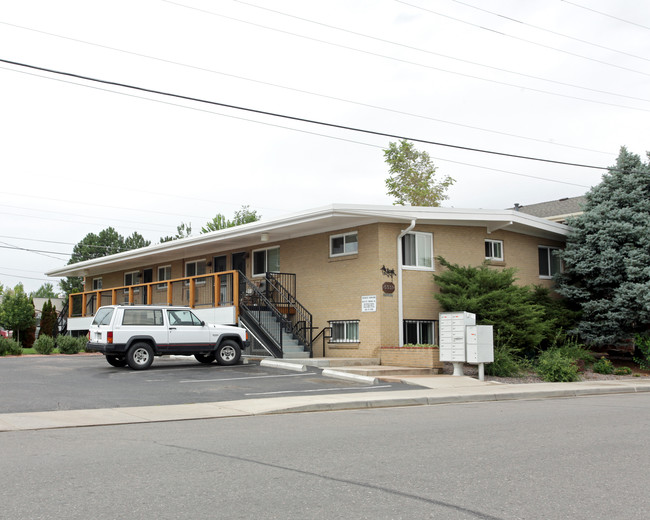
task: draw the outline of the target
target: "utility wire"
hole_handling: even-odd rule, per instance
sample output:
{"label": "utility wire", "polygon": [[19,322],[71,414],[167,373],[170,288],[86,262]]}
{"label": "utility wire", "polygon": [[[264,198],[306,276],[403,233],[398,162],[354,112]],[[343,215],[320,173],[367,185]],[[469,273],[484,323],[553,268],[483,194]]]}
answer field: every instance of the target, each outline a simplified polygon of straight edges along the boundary
{"label": "utility wire", "polygon": [[11,274],[0,272],[0,276],[4,276],[16,278],[34,280],[41,281],[45,281],[49,282],[53,281],[53,278],[62,278],[60,277],[55,277],[46,279],[26,276],[13,275]]}
{"label": "utility wire", "polygon": [[[212,12],[212,11],[189,6],[168,0],[160,0],[162,1],[215,16],[235,21],[288,35],[294,36],[339,48],[349,50],[376,57],[438,71],[462,77],[480,80],[490,83],[507,86],[519,89],[524,89],[534,92],[599,104],[621,108],[650,112],[650,109],[643,109],[602,101],[598,101],[571,95],[558,93],[538,88],[521,85],[517,85],[503,81],[486,78],[471,74],[454,71],[408,60],[384,55],[379,53],[364,50],[315,38],[298,34],[288,31],[272,28],[259,24]],[[630,71],[645,75],[650,77],[650,73],[645,73],[629,69]],[[620,68],[624,68],[615,65],[611,65]]]}
{"label": "utility wire", "polygon": [[[77,83],[56,78],[51,78],[21,71],[16,71],[13,69],[5,69],[32,75],[41,78],[64,82],[83,87],[95,89],[116,94],[123,95],[149,101],[216,115],[229,118],[282,129],[351,143],[383,150],[384,146],[377,145],[356,140],[348,139],[310,131],[255,120],[221,113],[180,104],[116,91],[88,85],[84,85]],[[442,157],[432,157],[433,159],[446,162],[517,176],[550,182],[586,188],[590,188],[590,186],[559,180],[536,176],[508,170],[492,168],[481,165],[453,160]],[[204,199],[197,199],[191,198],[191,200],[206,200]],[[41,217],[30,217],[33,218],[43,218]]]}
{"label": "utility wire", "polygon": [[599,11],[567,0],[561,0],[576,7],[596,13],[601,15],[607,17],[629,24],[645,29],[650,30],[649,26],[644,25],[611,15],[607,13]]}
{"label": "utility wire", "polygon": [[[612,153],[578,146],[548,141],[548,140],[504,132],[486,128],[469,125],[456,122],[408,112],[343,98],[296,88],[228,73],[207,68],[188,64],[158,57],[78,39],[60,35],[27,27],[0,21],[1,24],[54,37],[101,48],[179,66],[245,81],[308,95],[388,112],[470,129],[526,140],[562,147],[610,155]],[[618,94],[602,91],[602,93],[618,96]],[[637,99],[644,101],[641,97]],[[585,100],[591,102],[598,102]]]}
{"label": "utility wire", "polygon": [[401,140],[406,140],[426,144],[461,150],[498,156],[541,162],[545,163],[608,171],[610,168],[599,166],[548,159],[483,149],[440,142],[400,135],[364,129],[326,122],[255,109],[188,96],[111,81],[99,79],[61,71],[36,66],[0,58],[0,62],[59,75],[130,89],[148,93],[217,106],[273,117],[332,128]]}
{"label": "utility wire", "polygon": [[[0,248],[5,249],[17,250],[31,252],[41,254],[45,256],[50,256],[48,255],[52,254],[67,256],[71,256],[71,253],[64,253],[44,250],[40,250],[20,247],[9,244],[5,242],[0,242],[0,244],[6,244],[4,245],[0,245]],[[50,258],[55,258],[54,256]],[[61,259],[56,258],[57,260]]]}
{"label": "utility wire", "polygon": [[584,59],[605,65],[650,77],[650,73],[643,72],[638,70],[607,62],[555,47],[512,35],[476,24],[448,15],[437,12],[408,2],[401,0],[393,0],[399,3],[442,17],[449,19],[484,30],[510,38],[521,41],[541,47]]}
{"label": "utility wire", "polygon": [[[578,89],[645,102],[650,102],[650,99],[631,96],[597,89],[532,75],[506,69],[448,55],[425,49],[420,48],[346,29],[286,13],[240,0],[233,0],[236,2],[259,9],[324,27],[372,40],[412,50],[445,58],[464,63],[514,75]],[[161,0],[168,3],[172,3],[176,5],[184,5],[168,0]],[[276,30],[276,29],[264,26],[266,29]],[[380,55],[387,58],[394,59],[388,56]],[[294,33],[290,33],[298,36],[303,37]],[[322,40],[316,40],[320,42],[325,42]]]}
{"label": "utility wire", "polygon": [[623,51],[615,49],[582,39],[565,34],[532,24],[498,13],[470,4],[460,0],[449,0],[455,3],[501,18],[545,32],[558,36],[582,43],[602,49],[650,62],[650,59],[648,58]]}

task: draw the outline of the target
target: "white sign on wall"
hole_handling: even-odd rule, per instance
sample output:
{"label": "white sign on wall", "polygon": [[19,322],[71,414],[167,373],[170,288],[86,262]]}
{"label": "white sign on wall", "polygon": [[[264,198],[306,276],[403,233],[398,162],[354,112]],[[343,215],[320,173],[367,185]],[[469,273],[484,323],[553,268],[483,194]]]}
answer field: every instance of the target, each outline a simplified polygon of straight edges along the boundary
{"label": "white sign on wall", "polygon": [[377,308],[377,299],[375,294],[371,296],[362,296],[362,312],[376,312]]}

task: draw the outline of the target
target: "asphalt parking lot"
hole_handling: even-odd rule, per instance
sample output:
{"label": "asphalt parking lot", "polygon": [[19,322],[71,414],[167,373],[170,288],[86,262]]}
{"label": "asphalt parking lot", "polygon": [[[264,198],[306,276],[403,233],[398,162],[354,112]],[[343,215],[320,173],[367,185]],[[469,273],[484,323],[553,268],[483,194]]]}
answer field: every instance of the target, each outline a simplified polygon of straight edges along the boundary
{"label": "asphalt parking lot", "polygon": [[307,372],[297,372],[271,367],[263,367],[256,363],[225,367],[214,364],[203,365],[190,358],[157,357],[150,369],[142,371],[111,367],[100,354],[75,356],[47,356],[0,358],[0,413],[7,413],[185,404],[290,396],[413,389],[412,386],[396,383],[381,383],[373,385],[321,376],[321,369],[309,367]]}

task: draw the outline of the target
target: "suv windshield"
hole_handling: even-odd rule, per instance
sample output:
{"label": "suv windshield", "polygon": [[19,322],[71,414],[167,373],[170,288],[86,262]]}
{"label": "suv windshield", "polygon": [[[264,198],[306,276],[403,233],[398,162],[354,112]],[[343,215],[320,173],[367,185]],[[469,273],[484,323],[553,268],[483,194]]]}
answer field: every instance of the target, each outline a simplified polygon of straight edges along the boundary
{"label": "suv windshield", "polygon": [[105,325],[109,323],[112,317],[114,310],[113,308],[100,308],[95,316],[93,320],[92,325]]}

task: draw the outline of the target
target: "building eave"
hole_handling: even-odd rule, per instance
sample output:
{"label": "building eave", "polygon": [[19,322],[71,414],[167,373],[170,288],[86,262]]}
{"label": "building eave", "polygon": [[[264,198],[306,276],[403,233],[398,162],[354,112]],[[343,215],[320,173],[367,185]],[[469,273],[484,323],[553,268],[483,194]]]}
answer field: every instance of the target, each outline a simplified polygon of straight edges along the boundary
{"label": "building eave", "polygon": [[[326,206],[307,210],[274,219],[260,221],[138,249],[64,266],[47,272],[47,276],[57,277],[66,276],[87,276],[157,264],[178,260],[217,254],[221,251],[244,249],[257,246],[261,248],[286,240],[381,222],[386,223],[402,223],[416,220],[418,225],[433,225],[485,227],[489,229],[504,229],[549,240],[563,241],[568,234],[569,228],[565,225],[511,210],[487,210],[399,206],[333,204]],[[266,241],[261,240],[262,233],[268,236]]]}

